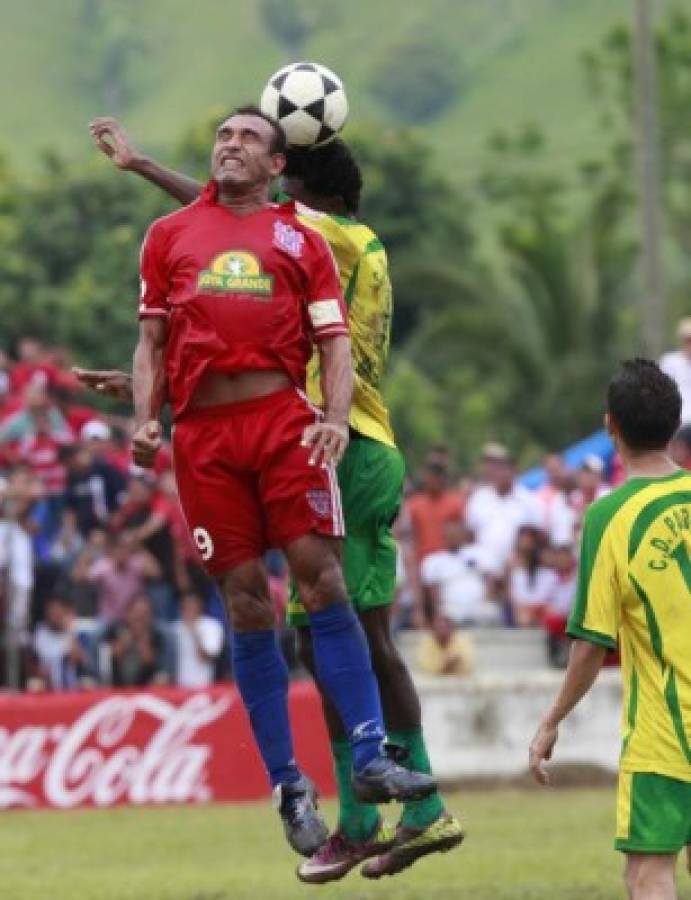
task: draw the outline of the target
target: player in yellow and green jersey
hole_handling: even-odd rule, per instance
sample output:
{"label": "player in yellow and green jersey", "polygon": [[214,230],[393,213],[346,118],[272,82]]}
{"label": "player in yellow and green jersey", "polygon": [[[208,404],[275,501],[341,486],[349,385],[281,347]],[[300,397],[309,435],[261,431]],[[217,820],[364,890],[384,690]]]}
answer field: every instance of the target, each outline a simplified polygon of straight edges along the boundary
{"label": "player in yellow and green jersey", "polygon": [[[380,387],[389,347],[392,299],[385,249],[374,233],[356,218],[362,184],[361,172],[347,145],[337,139],[316,150],[288,149],[283,183],[286,199],[294,199],[301,222],[320,232],[334,252],[348,309],[355,382],[350,418],[351,441],[338,471],[347,534],[344,546],[344,570],[349,593],[367,635],[374,670],[378,680],[389,740],[407,752],[407,764],[416,771],[431,772],[421,726],[420,704],[415,687],[390,633],[390,610],[395,590],[396,546],[390,530],[401,503],[405,466],[397,447]],[[383,824],[377,807],[357,801],[351,787],[352,762],[350,748],[338,716],[326,701],[324,709],[330,736],[339,793],[340,814],[338,827],[324,846],[297,869],[300,880],[318,883],[339,879],[359,863],[372,856],[361,872],[370,879],[397,873],[429,853],[447,850],[461,843],[463,835],[459,822],[447,813],[438,794],[406,804],[396,833]],[[119,124],[114,119],[99,119],[91,127],[96,144],[121,168],[136,172],[186,204],[199,196],[202,185],[137,153]],[[299,599],[292,596],[287,619],[298,629],[301,658],[313,673],[310,634]],[[81,373],[86,384],[122,385],[121,373]],[[313,359],[308,371],[308,393],[313,402],[320,405],[318,361]]]}
{"label": "player in yellow and green jersey", "polygon": [[640,358],[626,363],[608,386],[607,422],[629,477],[623,485],[588,508],[584,522],[577,596],[567,629],[575,640],[562,687],[529,748],[531,769],[540,783],[548,780],[543,761],[550,758],[557,738],[557,726],[591,687],[608,650],[620,649],[624,690],[622,746],[617,805],[616,847],[627,855],[625,880],[631,900],[673,900],[676,896],[675,865],[678,852],[691,841],[691,473],[677,468],[668,454],[668,445],[680,423],[681,399],[677,384],[654,363]]}

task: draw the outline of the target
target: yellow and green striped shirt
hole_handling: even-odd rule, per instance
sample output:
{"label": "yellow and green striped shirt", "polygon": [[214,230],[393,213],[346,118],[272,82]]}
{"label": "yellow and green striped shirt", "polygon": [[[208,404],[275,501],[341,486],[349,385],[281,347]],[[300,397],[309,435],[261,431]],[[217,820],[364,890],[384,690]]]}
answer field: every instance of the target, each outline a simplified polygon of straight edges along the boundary
{"label": "yellow and green striped shirt", "polygon": [[691,782],[691,473],[680,471],[670,476],[655,478],[633,478],[611,494],[598,501],[587,511],[583,531],[578,594],[568,625],[569,635],[611,648],[619,646],[624,686],[622,768],[624,772],[651,772]]}
{"label": "yellow and green striped shirt", "polygon": [[[388,413],[380,391],[381,382],[389,349],[392,312],[392,295],[386,253],[382,244],[371,229],[357,220],[318,212],[296,203],[296,212],[303,223],[319,232],[329,244],[336,260],[344,295],[348,308],[355,381],[350,417],[350,426],[361,434],[395,448],[395,440]],[[318,357],[315,353],[308,367],[307,380],[307,392],[311,401],[322,406]]]}

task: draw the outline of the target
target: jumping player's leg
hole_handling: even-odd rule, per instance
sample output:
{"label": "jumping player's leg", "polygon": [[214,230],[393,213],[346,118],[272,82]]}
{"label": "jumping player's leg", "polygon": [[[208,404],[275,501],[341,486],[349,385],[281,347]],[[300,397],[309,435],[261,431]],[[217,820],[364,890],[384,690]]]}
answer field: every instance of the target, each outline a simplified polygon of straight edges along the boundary
{"label": "jumping player's leg", "polygon": [[625,874],[625,879],[629,900],[676,900],[677,896],[676,879],[676,854],[631,854],[626,855]]}
{"label": "jumping player's leg", "polygon": [[296,851],[309,856],[328,838],[328,829],[317,812],[314,788],[295,765],[288,709],[288,670],[276,640],[275,625],[266,572],[261,558],[265,545],[264,521],[256,483],[252,475],[244,475],[227,465],[234,432],[221,415],[213,416],[206,414],[178,422],[174,434],[175,473],[185,517],[209,572],[216,579],[224,598],[233,627],[232,648],[237,685],[248,712],[254,735],[271,782],[279,799],[279,810],[288,840]]}

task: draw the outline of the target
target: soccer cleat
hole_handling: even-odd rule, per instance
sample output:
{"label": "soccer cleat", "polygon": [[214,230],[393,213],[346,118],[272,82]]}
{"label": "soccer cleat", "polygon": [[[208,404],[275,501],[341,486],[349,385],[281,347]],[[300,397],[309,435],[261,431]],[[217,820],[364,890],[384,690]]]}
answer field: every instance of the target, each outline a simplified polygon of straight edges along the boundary
{"label": "soccer cleat", "polygon": [[447,813],[443,813],[438,819],[425,829],[421,830],[406,828],[399,825],[394,846],[389,850],[369,861],[363,866],[361,873],[365,878],[376,879],[388,875],[394,875],[412,865],[419,859],[432,853],[446,852],[461,844],[464,838],[464,833],[458,820]]}
{"label": "soccer cleat", "polygon": [[402,759],[399,748],[386,745],[384,756],[375,757],[361,772],[354,773],[352,783],[354,796],[361,802],[378,804],[394,800],[399,801],[422,800],[437,791],[437,781],[430,775],[412,771],[398,764],[398,760]]}
{"label": "soccer cleat", "polygon": [[333,833],[325,844],[310,858],[298,865],[297,876],[303,882],[313,884],[322,884],[341,879],[354,867],[365,860],[383,854],[393,846],[396,834],[393,828],[380,820],[370,838],[363,842],[356,842],[349,839],[341,832],[337,831]]}
{"label": "soccer cleat", "polygon": [[303,775],[294,783],[278,785],[274,791],[274,802],[280,815],[288,842],[296,852],[306,857],[312,856],[328,839],[328,828],[318,811],[317,792],[312,782]]}

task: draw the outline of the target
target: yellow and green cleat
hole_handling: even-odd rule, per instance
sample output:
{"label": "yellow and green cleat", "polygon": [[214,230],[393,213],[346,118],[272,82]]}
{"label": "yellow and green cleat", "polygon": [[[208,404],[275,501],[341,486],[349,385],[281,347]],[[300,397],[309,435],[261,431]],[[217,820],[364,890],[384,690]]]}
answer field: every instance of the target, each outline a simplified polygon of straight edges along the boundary
{"label": "yellow and green cleat", "polygon": [[365,878],[376,879],[388,875],[394,875],[414,864],[417,860],[434,853],[448,851],[461,844],[464,838],[464,833],[459,821],[448,813],[444,813],[423,831],[400,826],[397,828],[396,839],[391,849],[369,860],[360,871]]}

